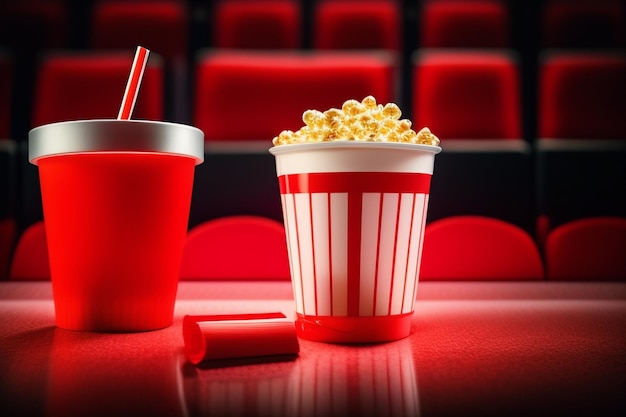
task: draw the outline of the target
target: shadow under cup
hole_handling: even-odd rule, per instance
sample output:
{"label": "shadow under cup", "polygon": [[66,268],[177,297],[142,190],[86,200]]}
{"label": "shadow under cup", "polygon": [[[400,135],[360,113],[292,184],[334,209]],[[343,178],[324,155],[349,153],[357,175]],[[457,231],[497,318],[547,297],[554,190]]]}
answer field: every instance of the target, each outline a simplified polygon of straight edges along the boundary
{"label": "shadow under cup", "polygon": [[29,160],[39,168],[57,326],[71,330],[114,332],[147,331],[166,327],[172,324],[182,253],[187,230],[195,165],[203,162],[203,132],[190,126],[162,122],[118,120],[90,120],[50,124],[33,129],[29,135]]}
{"label": "shadow under cup", "polygon": [[409,336],[417,287],[430,184],[433,172],[435,155],[442,150],[436,146],[396,143],[339,141],[333,142],[282,145],[269,149],[275,156],[283,210],[296,310],[296,328],[298,336],[310,340],[341,343],[366,343],[396,340]]}

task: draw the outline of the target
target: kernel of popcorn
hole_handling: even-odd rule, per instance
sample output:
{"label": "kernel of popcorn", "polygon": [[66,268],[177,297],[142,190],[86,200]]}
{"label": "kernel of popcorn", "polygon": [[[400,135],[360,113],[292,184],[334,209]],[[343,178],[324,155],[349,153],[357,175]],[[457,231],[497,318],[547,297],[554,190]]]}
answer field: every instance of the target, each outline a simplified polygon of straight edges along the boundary
{"label": "kernel of popcorn", "polygon": [[396,129],[397,123],[398,122],[392,119],[383,119],[380,124],[380,128],[383,129],[392,131]]}
{"label": "kernel of popcorn", "polygon": [[332,108],[327,110],[322,114],[324,114],[327,121],[330,121],[334,119],[342,119],[344,115],[342,111],[340,109]]}
{"label": "kernel of popcorn", "polygon": [[376,104],[376,99],[372,96],[367,96],[362,100],[362,104],[364,105],[366,109],[370,109],[371,110],[376,108],[377,102]]}
{"label": "kernel of popcorn", "polygon": [[412,125],[411,121],[407,119],[403,119],[399,121],[397,129],[400,133],[410,130]]}
{"label": "kernel of popcorn", "polygon": [[382,104],[378,104],[376,110],[371,112],[375,120],[381,121],[385,119],[384,111],[384,107]]}
{"label": "kernel of popcorn", "polygon": [[302,116],[303,121],[307,126],[312,127],[322,127],[324,123],[324,115],[322,112],[315,110],[308,110],[303,113],[303,118]]}
{"label": "kernel of popcorn", "polygon": [[400,141],[402,142],[411,143],[415,143],[417,139],[417,133],[410,129],[400,133]]}
{"label": "kernel of popcorn", "polygon": [[399,120],[401,116],[401,111],[399,107],[394,103],[388,103],[383,107],[382,114],[387,118],[393,120]]}
{"label": "kernel of popcorn", "polygon": [[417,134],[417,144],[439,145],[440,141],[427,127],[423,127]]}
{"label": "kernel of popcorn", "polygon": [[404,140],[404,138],[403,133],[402,133],[395,131],[394,131],[391,136],[391,140],[387,139],[386,142],[403,143],[411,143]]}
{"label": "kernel of popcorn", "polygon": [[373,119],[373,116],[369,113],[364,113],[360,115],[359,115],[358,119],[362,124],[366,124],[369,121]]}
{"label": "kernel of popcorn", "polygon": [[345,101],[342,107],[343,112],[347,115],[356,115],[362,112],[363,111],[363,107],[361,103],[356,100],[352,99]]}
{"label": "kernel of popcorn", "polygon": [[352,131],[353,130],[348,127],[349,126],[343,125],[337,129],[337,138],[339,139],[346,140],[350,140],[353,136]]}
{"label": "kernel of popcorn", "polygon": [[395,103],[377,104],[374,96],[367,96],[361,102],[351,99],[344,102],[341,109],[331,108],[323,112],[316,110],[306,110],[301,117],[305,125],[296,132],[285,130],[272,140],[275,146],[288,144],[312,142],[339,141],[360,141],[393,142],[433,145],[439,145],[440,140],[425,127],[417,133],[411,129],[412,125],[411,121],[407,119],[401,119],[401,111]]}

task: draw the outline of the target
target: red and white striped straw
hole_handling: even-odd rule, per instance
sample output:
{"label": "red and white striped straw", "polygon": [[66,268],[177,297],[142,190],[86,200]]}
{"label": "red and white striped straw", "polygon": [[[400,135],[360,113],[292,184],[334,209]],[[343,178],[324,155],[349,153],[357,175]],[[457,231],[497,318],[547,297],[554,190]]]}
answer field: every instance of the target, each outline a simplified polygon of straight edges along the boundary
{"label": "red and white striped straw", "polygon": [[131,116],[134,107],[145,68],[147,63],[148,57],[150,51],[142,46],[138,46],[136,52],[129,77],[126,87],[117,119],[120,120],[129,120]]}

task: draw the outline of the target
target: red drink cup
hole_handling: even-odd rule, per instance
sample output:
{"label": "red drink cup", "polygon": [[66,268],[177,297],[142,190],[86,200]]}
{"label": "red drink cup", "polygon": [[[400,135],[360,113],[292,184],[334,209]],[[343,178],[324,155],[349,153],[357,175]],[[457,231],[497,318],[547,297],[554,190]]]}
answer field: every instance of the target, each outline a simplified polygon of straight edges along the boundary
{"label": "red drink cup", "polygon": [[166,327],[172,324],[181,258],[187,230],[195,165],[203,162],[203,132],[187,125],[148,121],[124,120],[90,120],[49,124],[31,130],[29,137],[29,160],[39,168],[57,326],[72,330],[119,332],[147,331]]}
{"label": "red drink cup", "polygon": [[403,338],[409,335],[417,286],[430,183],[433,171],[435,154],[442,150],[436,146],[396,143],[338,141],[334,142],[293,144],[273,147],[270,152],[275,155],[286,231],[297,319],[296,328],[298,336],[310,340],[343,343],[384,342]]}

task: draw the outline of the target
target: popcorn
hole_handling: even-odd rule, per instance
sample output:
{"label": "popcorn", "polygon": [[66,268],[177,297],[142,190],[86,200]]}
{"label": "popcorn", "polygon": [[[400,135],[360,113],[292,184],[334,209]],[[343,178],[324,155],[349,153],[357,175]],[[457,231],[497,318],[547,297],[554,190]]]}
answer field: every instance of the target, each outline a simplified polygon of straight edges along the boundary
{"label": "popcorn", "polygon": [[272,140],[274,146],[290,144],[335,141],[365,141],[410,143],[414,144],[439,145],[440,141],[426,126],[416,133],[413,129],[411,121],[407,119],[401,119],[401,110],[395,103],[378,104],[373,96],[367,96],[360,102],[351,98],[344,102],[340,109],[332,108],[323,112],[316,110],[306,110],[303,114],[302,119],[305,125],[297,131],[284,130]]}

